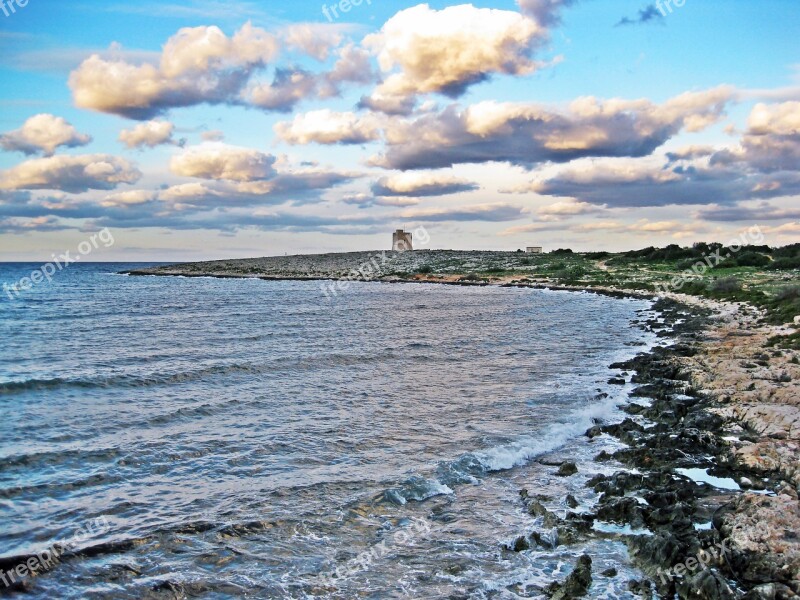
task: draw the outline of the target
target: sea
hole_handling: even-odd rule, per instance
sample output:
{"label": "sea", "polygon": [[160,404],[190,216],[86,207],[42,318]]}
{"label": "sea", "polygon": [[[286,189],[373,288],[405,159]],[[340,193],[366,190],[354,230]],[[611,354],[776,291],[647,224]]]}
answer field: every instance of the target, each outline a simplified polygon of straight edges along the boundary
{"label": "sea", "polygon": [[[597,498],[585,480],[623,467],[592,460],[598,452],[617,448],[609,435],[591,441],[582,434],[595,423],[618,420],[631,387],[607,383],[623,373],[608,366],[663,343],[640,325],[655,315],[650,301],[562,291],[426,284],[354,283],[336,297],[325,295],[320,282],[126,276],[123,272],[145,264],[74,264],[27,290],[12,286],[39,265],[3,262],[0,271],[0,411],[0,565],[39,555],[36,577],[24,579],[25,599],[243,598],[542,598],[545,585],[565,578],[581,553],[592,555],[595,573],[615,566],[618,577],[594,577],[591,598],[633,598],[626,582],[639,576],[614,525],[595,524],[600,534],[585,543],[513,552],[513,540],[542,526],[526,513],[519,490],[542,496],[547,507],[563,517],[568,493],[577,499],[575,512],[588,511]],[[561,460],[575,460],[579,473],[565,478],[555,474]]]}

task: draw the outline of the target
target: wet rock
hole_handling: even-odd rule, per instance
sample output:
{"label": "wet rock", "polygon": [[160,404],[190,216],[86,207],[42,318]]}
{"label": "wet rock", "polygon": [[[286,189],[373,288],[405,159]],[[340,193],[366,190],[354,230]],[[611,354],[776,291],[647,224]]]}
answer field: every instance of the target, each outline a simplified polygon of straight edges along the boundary
{"label": "wet rock", "polygon": [[573,571],[561,585],[557,583],[550,586],[546,591],[552,600],[569,600],[586,596],[592,583],[592,560],[590,556],[584,554],[579,558]]}
{"label": "wet rock", "polygon": [[565,502],[568,507],[573,509],[578,507],[579,506],[579,502],[577,500],[572,494],[568,494],[566,497]]}
{"label": "wet rock", "polygon": [[628,583],[628,588],[630,592],[636,595],[649,600],[653,598],[653,594],[651,582],[647,580],[640,581],[636,580],[630,580]]}
{"label": "wet rock", "polygon": [[615,577],[618,575],[618,571],[616,568],[612,567],[610,568],[605,570],[601,572],[602,577],[611,578]]}
{"label": "wet rock", "polygon": [[593,439],[598,436],[602,435],[603,431],[602,432],[602,427],[598,426],[593,426],[585,432],[585,436],[591,439]]}
{"label": "wet rock", "polygon": [[519,552],[530,549],[530,543],[528,539],[524,536],[518,536],[515,540],[512,546],[513,552]]}
{"label": "wet rock", "polygon": [[698,600],[736,600],[737,596],[722,576],[717,571],[710,569],[706,569],[678,581],[676,588],[681,598],[690,598]]}
{"label": "wet rock", "polygon": [[624,385],[626,384],[626,380],[624,378],[620,378],[614,377],[615,378],[611,378],[608,380],[608,384],[613,385]]}
{"label": "wet rock", "polygon": [[577,467],[575,463],[571,461],[567,461],[561,465],[556,473],[557,476],[563,477],[567,477],[576,474],[578,471]]}
{"label": "wet rock", "polygon": [[634,528],[643,528],[645,525],[645,516],[643,508],[635,498],[625,497],[627,498],[603,498],[598,506],[596,512],[596,516],[599,520],[621,524],[628,524]]}

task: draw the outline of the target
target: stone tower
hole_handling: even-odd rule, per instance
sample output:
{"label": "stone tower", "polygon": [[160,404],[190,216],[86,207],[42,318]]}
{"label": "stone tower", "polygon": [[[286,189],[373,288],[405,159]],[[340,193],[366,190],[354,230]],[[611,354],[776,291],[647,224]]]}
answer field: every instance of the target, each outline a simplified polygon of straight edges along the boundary
{"label": "stone tower", "polygon": [[395,251],[413,251],[412,237],[412,233],[399,229],[393,233],[392,250]]}

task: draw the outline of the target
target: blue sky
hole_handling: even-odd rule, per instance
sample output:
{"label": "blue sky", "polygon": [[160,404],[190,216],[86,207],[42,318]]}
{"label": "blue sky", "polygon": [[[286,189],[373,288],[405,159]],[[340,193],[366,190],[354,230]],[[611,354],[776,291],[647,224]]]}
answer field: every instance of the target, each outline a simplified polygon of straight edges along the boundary
{"label": "blue sky", "polygon": [[92,1],[31,0],[8,16],[0,13],[0,219],[0,260],[38,260],[77,245],[94,230],[112,228],[117,243],[97,260],[177,260],[384,248],[395,227],[425,225],[433,248],[513,249],[527,245],[611,250],[713,239],[725,241],[758,222],[771,244],[778,245],[800,240],[800,42],[800,11],[792,0],[710,2],[695,0],[663,11],[647,0],[526,0],[467,4],[372,1],[329,23],[319,3],[221,2],[208,0],[123,3]]}

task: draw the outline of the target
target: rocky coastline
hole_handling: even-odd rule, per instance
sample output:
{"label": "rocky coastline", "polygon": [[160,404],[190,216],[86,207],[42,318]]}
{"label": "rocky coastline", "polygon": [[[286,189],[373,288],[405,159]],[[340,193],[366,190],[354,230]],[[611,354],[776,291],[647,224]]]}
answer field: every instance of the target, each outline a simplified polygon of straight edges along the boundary
{"label": "rocky coastline", "polygon": [[[615,453],[599,452],[594,461],[621,465],[613,475],[596,475],[585,484],[600,495],[596,505],[585,511],[567,511],[563,519],[544,506],[552,499],[528,489],[520,490],[520,500],[535,524],[535,530],[516,539],[509,552],[581,543],[600,534],[593,526],[596,521],[617,524],[624,533],[612,534],[627,545],[631,560],[646,576],[627,583],[631,594],[645,598],[784,600],[800,595],[800,505],[798,501],[798,436],[800,432],[800,369],[797,351],[764,348],[775,327],[759,324],[759,311],[746,305],[725,304],[678,296],[659,299],[654,307],[664,318],[640,324],[673,342],[612,366],[628,377],[608,383],[635,383],[629,403],[621,408],[629,415],[622,423],[598,423],[585,434],[590,441],[607,434],[625,445]],[[544,590],[528,590],[532,596],[543,594],[561,600],[586,596],[592,579],[591,556],[582,556],[567,579]],[[573,475],[576,465],[568,462],[560,464],[558,475]],[[560,503],[577,509],[574,498],[566,497]],[[617,577],[616,572],[606,571],[594,577]]]}

